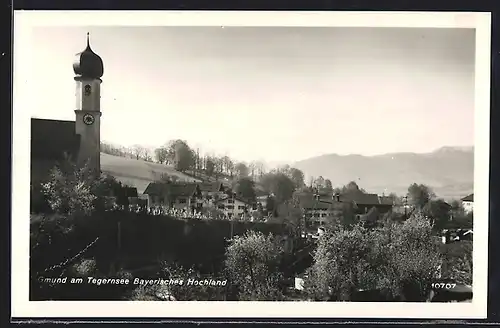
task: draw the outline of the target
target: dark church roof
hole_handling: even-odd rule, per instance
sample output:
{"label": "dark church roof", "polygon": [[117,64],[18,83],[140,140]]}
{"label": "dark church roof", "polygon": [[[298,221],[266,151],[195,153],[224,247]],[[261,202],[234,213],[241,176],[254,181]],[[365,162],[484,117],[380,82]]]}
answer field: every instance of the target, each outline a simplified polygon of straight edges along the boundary
{"label": "dark church roof", "polygon": [[74,73],[78,76],[84,78],[97,79],[102,77],[104,71],[103,62],[101,58],[95,53],[93,51],[90,46],[89,37],[87,32],[87,46],[85,50],[77,54],[75,60],[73,64]]}
{"label": "dark church roof", "polygon": [[43,160],[60,160],[64,159],[65,154],[75,159],[79,151],[80,139],[80,135],[75,133],[75,121],[67,121],[31,118],[31,156],[32,160],[40,159]]}

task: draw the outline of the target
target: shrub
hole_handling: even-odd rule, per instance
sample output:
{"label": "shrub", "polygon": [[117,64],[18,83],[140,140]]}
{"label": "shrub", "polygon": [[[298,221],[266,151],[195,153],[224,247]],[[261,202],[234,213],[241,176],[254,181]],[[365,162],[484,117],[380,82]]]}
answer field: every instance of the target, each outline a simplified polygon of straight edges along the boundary
{"label": "shrub", "polygon": [[473,262],[472,241],[459,241],[453,243],[441,245],[441,250],[443,257],[443,261],[442,272],[443,278],[452,280],[459,284],[472,285]]}
{"label": "shrub", "polygon": [[392,271],[395,273],[393,280],[394,285],[398,287],[404,298],[408,301],[422,301],[426,299],[429,292],[431,284],[438,276],[438,267],[441,262],[441,258],[439,250],[439,241],[437,241],[433,233],[431,224],[421,215],[417,213],[401,224],[394,225],[389,246]]}
{"label": "shrub", "polygon": [[318,300],[351,300],[354,294],[359,289],[380,291],[381,295],[387,299],[402,298],[408,301],[421,301],[425,300],[430,289],[431,282],[436,278],[440,257],[437,244],[433,237],[432,228],[428,221],[422,217],[417,215],[402,223],[387,224],[383,227],[375,230],[368,230],[356,225],[350,230],[342,229],[328,233],[319,239],[318,246],[314,256],[314,263],[308,271],[308,277],[305,282],[305,289],[310,298]]}
{"label": "shrub", "polygon": [[94,202],[97,198],[92,192],[94,182],[88,166],[79,167],[68,161],[61,165],[54,167],[50,173],[48,182],[42,184],[42,192],[45,196],[51,209],[56,213],[74,215],[90,215],[94,209]]}
{"label": "shrub", "polygon": [[281,279],[281,274],[279,268],[283,252],[281,245],[275,240],[271,234],[265,235],[259,232],[250,231],[241,236],[237,236],[232,239],[226,251],[226,266],[231,282],[235,285],[239,292],[239,299],[256,301],[261,300],[278,300],[282,299],[282,294],[279,287],[279,282]]}
{"label": "shrub", "polygon": [[356,287],[357,289],[364,279],[364,275],[367,269],[370,265],[370,240],[365,229],[360,226],[355,226],[350,230],[343,229],[334,231],[320,238],[314,256],[314,263],[308,272],[307,278],[305,282],[305,289],[311,298],[317,300],[349,300]]}

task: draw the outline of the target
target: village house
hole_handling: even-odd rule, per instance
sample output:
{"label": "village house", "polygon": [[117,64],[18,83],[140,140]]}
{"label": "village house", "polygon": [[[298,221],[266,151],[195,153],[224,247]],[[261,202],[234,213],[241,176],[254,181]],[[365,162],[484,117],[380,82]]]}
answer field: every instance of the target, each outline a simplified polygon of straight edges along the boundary
{"label": "village house", "polygon": [[202,197],[202,193],[198,184],[194,183],[154,182],[153,182],[148,185],[144,193],[147,197],[148,203],[148,207],[159,206],[166,206],[177,209],[198,210],[203,206]]}
{"label": "village house", "polygon": [[322,226],[327,222],[328,218],[341,216],[343,212],[344,207],[344,203],[340,201],[334,202],[331,195],[323,194],[322,195],[309,193],[304,193],[299,195],[299,200],[301,208],[304,210],[304,215],[310,226],[315,229],[320,226]]}
{"label": "village house", "polygon": [[313,228],[324,225],[330,218],[338,218],[343,216],[347,210],[352,212],[358,220],[373,222],[381,215],[391,211],[393,204],[392,197],[380,196],[373,194],[360,193],[337,194],[329,193],[314,194],[310,193],[304,193],[298,196],[300,203],[305,212],[305,217]]}
{"label": "village house", "polygon": [[392,198],[385,196],[379,196],[376,194],[370,194],[364,193],[358,192],[360,193],[353,193],[345,196],[353,202],[355,211],[357,215],[367,214],[372,208],[376,208],[378,213],[384,214],[390,211],[393,207],[393,202]]}
{"label": "village house", "polygon": [[221,182],[206,182],[204,183],[199,183],[198,185],[201,192],[202,197],[203,207],[213,207],[215,203],[218,199],[226,198],[226,193],[229,189]]}
{"label": "village house", "polygon": [[241,217],[243,214],[248,213],[251,208],[253,208],[252,203],[240,197],[237,197],[233,195],[227,195],[226,198],[219,200],[215,202],[216,208],[230,218]]}
{"label": "village house", "polygon": [[473,193],[461,199],[463,210],[467,213],[473,212],[474,206],[474,195]]}

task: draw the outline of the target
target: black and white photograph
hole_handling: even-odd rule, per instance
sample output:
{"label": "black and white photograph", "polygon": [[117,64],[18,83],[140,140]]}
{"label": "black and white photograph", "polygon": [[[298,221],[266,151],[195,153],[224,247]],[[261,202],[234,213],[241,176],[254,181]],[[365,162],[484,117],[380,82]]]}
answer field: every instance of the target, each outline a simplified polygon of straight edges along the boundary
{"label": "black and white photograph", "polygon": [[489,142],[489,15],[476,13],[247,13],[163,13],[137,13],[136,23],[120,13],[24,12],[15,15],[13,199],[13,306],[20,313],[35,315],[140,315],[195,316],[352,316],[486,317]]}

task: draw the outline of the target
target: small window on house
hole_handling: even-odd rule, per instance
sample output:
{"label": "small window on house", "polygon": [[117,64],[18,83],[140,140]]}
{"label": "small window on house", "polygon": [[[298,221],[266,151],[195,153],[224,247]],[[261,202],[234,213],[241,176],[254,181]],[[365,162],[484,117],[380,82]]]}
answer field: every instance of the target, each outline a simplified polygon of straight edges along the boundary
{"label": "small window on house", "polygon": [[220,209],[224,209],[226,207],[222,204],[220,205],[218,205],[219,210]]}
{"label": "small window on house", "polygon": [[227,202],[229,204],[230,204],[234,203],[232,199],[228,199]]}
{"label": "small window on house", "polygon": [[186,199],[179,199],[179,203],[181,204],[185,204],[186,203]]}
{"label": "small window on house", "polygon": [[320,214],[318,213],[314,213],[314,217],[316,217],[316,218],[320,216]]}
{"label": "small window on house", "polygon": [[227,205],[226,208],[229,209],[234,209],[234,206],[232,205]]}
{"label": "small window on house", "polygon": [[320,217],[326,217],[328,215],[324,213],[320,215],[322,216]]}
{"label": "small window on house", "polygon": [[245,208],[244,204],[243,206],[241,205],[239,205],[238,208],[240,210],[244,210]]}

